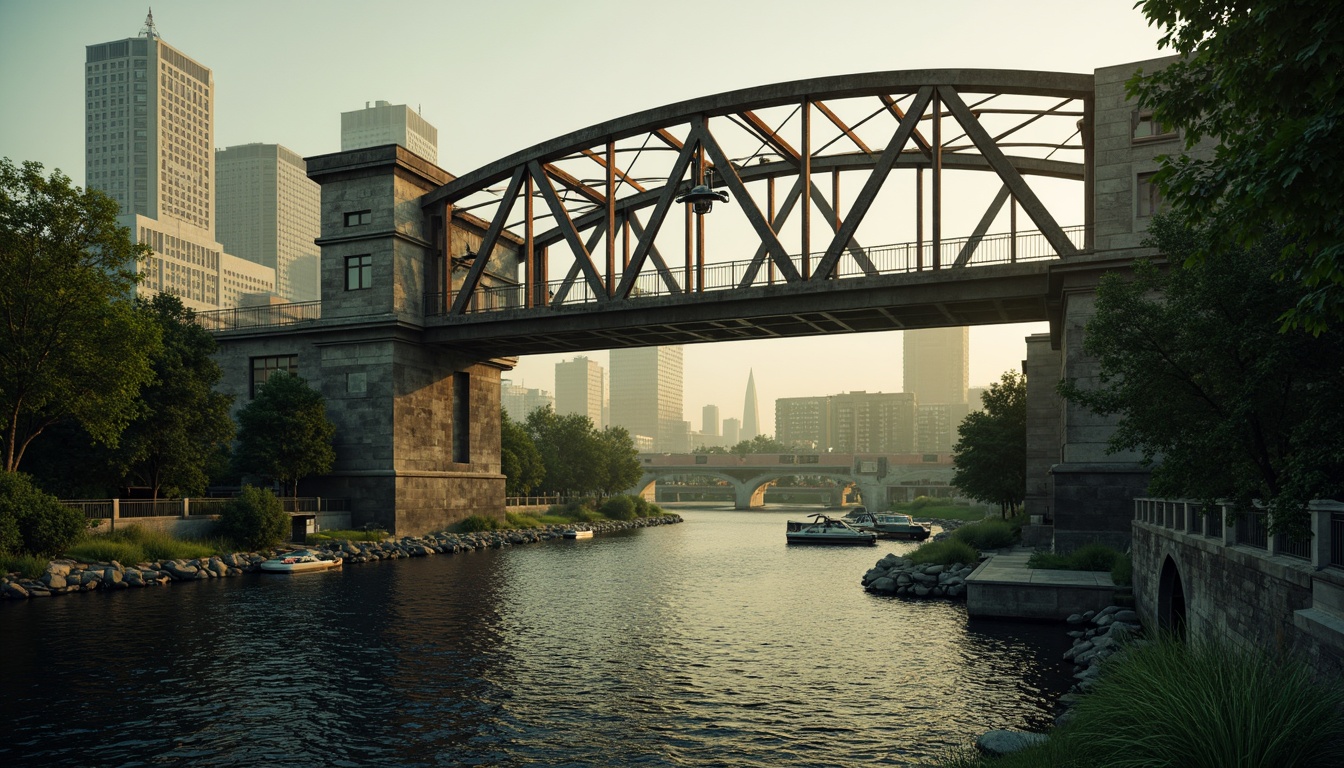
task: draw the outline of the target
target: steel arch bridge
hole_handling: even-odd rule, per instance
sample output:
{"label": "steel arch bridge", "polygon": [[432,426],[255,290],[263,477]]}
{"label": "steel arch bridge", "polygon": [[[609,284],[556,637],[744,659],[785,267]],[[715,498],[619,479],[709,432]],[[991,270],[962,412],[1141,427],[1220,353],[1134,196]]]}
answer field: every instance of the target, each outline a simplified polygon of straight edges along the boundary
{"label": "steel arch bridge", "polygon": [[[439,255],[424,296],[430,341],[509,354],[1047,319],[1048,264],[1090,249],[1092,75],[998,70],[914,70],[818,78],[727,92],[632,114],[546,141],[458,177],[420,199]],[[707,215],[676,201],[700,184],[732,196]],[[1035,187],[1067,181],[1069,227]],[[948,238],[944,221],[977,216],[979,222]]]}

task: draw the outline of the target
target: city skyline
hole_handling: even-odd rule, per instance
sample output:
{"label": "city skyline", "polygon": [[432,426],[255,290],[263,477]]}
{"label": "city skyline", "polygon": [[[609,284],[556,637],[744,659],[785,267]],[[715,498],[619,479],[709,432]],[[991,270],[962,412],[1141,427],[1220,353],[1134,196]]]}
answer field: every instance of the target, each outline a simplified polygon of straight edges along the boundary
{"label": "city skyline", "polygon": [[[186,1],[155,9],[160,37],[212,69],[215,81],[215,148],[260,142],[282,144],[305,157],[339,151],[341,115],[379,99],[408,106],[439,130],[439,165],[456,175],[578,128],[644,109],[737,88],[848,72],[971,67],[1081,71],[1159,56],[1157,34],[1127,2],[1033,4],[1031,11],[985,2],[950,3],[935,9],[839,1],[822,13],[806,2],[749,2],[682,7],[677,14],[714,13],[722,29],[752,29],[708,56],[694,56],[678,24],[639,24],[641,49],[677,52],[665,66],[641,67],[637,87],[617,87],[599,74],[614,65],[598,45],[574,45],[564,89],[539,85],[555,71],[546,54],[556,41],[623,37],[634,17],[658,13],[621,4],[593,2],[566,5],[501,3],[479,8],[409,3],[404,17],[417,19],[388,36],[371,36],[364,6],[335,2],[323,5],[320,17],[311,5],[240,2],[221,15],[211,3]],[[0,0],[0,94],[8,104],[28,104],[42,112],[44,120],[0,120],[0,153],[16,161],[33,160],[64,171],[79,185],[85,184],[82,71],[84,46],[138,35],[148,8],[132,2],[23,3]],[[694,421],[705,404],[717,405],[723,418],[737,417],[748,369],[755,368],[758,399],[770,410],[777,398],[861,390],[895,392],[903,388],[899,332],[687,346],[683,420]],[[1027,335],[1047,330],[1039,324],[971,328],[969,384],[987,385],[1009,368],[1020,369]],[[553,390],[555,356],[533,356],[505,375],[526,386]],[[956,46],[916,36],[893,48],[890,30],[937,25],[951,13],[959,19]],[[978,212],[947,211],[949,233],[970,229]],[[500,34],[513,38],[518,55],[505,58],[490,55]],[[437,30],[447,28],[491,30],[446,44]],[[809,55],[782,55],[785,39],[803,39]],[[460,97],[467,80],[477,95],[470,103]],[[315,27],[323,34],[296,37],[291,30]],[[590,351],[589,356],[608,366],[606,351]],[[762,412],[761,425],[769,430],[774,414]],[[868,20],[861,26],[844,22],[857,14]],[[332,51],[359,51],[358,55],[332,56]],[[1011,33],[1014,46],[1000,44]]]}

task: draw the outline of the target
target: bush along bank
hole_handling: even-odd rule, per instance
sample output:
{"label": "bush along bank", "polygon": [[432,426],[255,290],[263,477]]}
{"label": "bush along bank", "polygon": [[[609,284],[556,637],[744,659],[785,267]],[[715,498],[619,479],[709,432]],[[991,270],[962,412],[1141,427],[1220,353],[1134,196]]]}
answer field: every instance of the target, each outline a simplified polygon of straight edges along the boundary
{"label": "bush along bank", "polygon": [[[294,548],[287,547],[190,559],[165,560],[126,565],[117,562],[83,563],[68,559],[59,559],[49,562],[44,573],[34,580],[15,573],[0,575],[0,598],[22,599],[80,592],[166,585],[175,582],[227,577],[260,571],[260,564],[276,554]],[[342,557],[346,563],[358,563],[501,548],[562,538],[565,530],[590,530],[598,534],[683,522],[679,515],[665,514],[660,516],[624,521],[611,521],[545,526],[537,528],[458,533],[444,532],[370,542],[339,540],[322,542],[304,547],[332,558]]]}

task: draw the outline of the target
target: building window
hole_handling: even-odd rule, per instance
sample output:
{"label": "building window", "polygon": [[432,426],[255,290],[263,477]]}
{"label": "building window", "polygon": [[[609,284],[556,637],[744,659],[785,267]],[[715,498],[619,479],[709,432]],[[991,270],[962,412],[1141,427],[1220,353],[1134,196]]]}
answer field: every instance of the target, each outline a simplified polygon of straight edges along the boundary
{"label": "building window", "polygon": [[346,227],[363,225],[367,225],[371,223],[371,211],[365,210],[344,213],[344,223]]}
{"label": "building window", "polygon": [[275,356],[251,358],[251,375],[249,397],[254,399],[258,387],[264,384],[274,375],[281,373],[297,376],[298,370],[297,355],[285,355],[283,356]]}
{"label": "building window", "polygon": [[360,256],[350,256],[345,259],[345,272],[346,276],[345,287],[347,291],[371,288],[372,282],[372,255],[362,255]]}
{"label": "building window", "polygon": [[1132,113],[1132,142],[1137,143],[1171,140],[1177,138],[1178,134],[1172,127],[1164,125],[1155,120],[1151,110],[1140,110]]}
{"label": "building window", "polygon": [[1165,204],[1159,188],[1154,181],[1155,173],[1144,173],[1137,176],[1136,184],[1137,190],[1137,216],[1141,218],[1149,217],[1165,210]]}

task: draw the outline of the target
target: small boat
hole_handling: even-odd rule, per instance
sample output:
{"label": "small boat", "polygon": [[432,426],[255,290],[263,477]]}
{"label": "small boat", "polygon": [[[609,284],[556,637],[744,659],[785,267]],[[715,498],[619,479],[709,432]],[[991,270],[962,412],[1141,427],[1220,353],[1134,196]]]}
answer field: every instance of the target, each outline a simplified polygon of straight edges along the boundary
{"label": "small boat", "polygon": [[296,573],[325,570],[341,566],[344,558],[338,557],[324,559],[320,553],[310,550],[295,550],[279,554],[261,563],[260,567],[262,571],[281,573]]}
{"label": "small boat", "polygon": [[786,541],[790,544],[826,544],[849,545],[876,545],[877,534],[858,530],[843,520],[820,514],[813,514],[811,522],[787,521]]}
{"label": "small boat", "polygon": [[883,538],[916,540],[921,542],[930,536],[930,525],[916,522],[910,515],[895,513],[882,513],[874,514],[865,512],[852,518],[847,517],[855,527],[861,530],[874,532]]}
{"label": "small boat", "polygon": [[587,539],[593,537],[593,531],[589,530],[570,529],[563,532],[563,537],[567,539]]}

